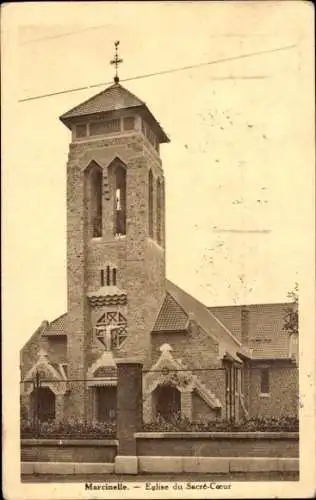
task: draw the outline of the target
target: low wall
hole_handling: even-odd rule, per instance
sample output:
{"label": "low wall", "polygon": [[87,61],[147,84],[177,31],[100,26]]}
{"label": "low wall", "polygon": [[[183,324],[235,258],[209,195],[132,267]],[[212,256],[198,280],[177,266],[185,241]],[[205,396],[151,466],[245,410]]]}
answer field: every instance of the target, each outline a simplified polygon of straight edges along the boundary
{"label": "low wall", "polygon": [[[118,463],[89,463],[55,462],[21,462],[21,475],[46,474],[60,475],[105,474],[122,474],[126,473],[131,474],[159,474],[163,473],[170,474],[199,473],[223,474],[244,473],[261,473],[269,474],[277,472],[282,475],[290,473],[299,474],[299,458],[253,457],[247,458],[231,457],[168,457],[143,456],[138,458],[132,468],[126,468],[129,459],[134,457],[125,457],[125,468],[122,469],[122,461]],[[297,476],[294,480],[298,480]]]}
{"label": "low wall", "polygon": [[146,474],[169,473],[167,474],[200,473],[225,474],[234,473],[269,473],[273,472],[284,473],[299,473],[299,458],[254,457],[179,457],[175,456],[171,457],[159,456],[141,456],[138,460],[138,469],[140,473]]}
{"label": "low wall", "polygon": [[137,445],[137,456],[166,456],[173,457],[177,456],[188,457],[281,457],[299,457],[299,435],[295,432],[181,432],[144,432],[135,434]]}
{"label": "low wall", "polygon": [[96,463],[113,463],[117,454],[118,441],[114,440],[96,440],[88,439],[84,440],[70,439],[21,439],[21,462],[47,462]]}

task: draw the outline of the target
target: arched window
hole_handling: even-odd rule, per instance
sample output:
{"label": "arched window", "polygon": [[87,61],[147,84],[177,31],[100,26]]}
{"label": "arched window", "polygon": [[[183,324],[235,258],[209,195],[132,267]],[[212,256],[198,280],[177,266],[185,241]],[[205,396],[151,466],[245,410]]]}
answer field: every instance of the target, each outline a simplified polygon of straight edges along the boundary
{"label": "arched window", "polygon": [[102,237],[102,173],[102,169],[98,165],[94,164],[91,168],[89,172],[90,190],[90,211],[90,218],[92,230],[92,237]]}
{"label": "arched window", "polygon": [[126,235],[126,173],[125,169],[121,166],[117,164],[115,171],[115,233],[117,235]]}
{"label": "arched window", "polygon": [[161,241],[161,183],[159,177],[157,180],[157,187],[156,191],[157,201],[157,229],[156,227],[157,235],[157,241],[160,245]]}
{"label": "arched window", "polygon": [[151,169],[149,172],[148,185],[148,207],[149,227],[149,235],[152,239],[153,237],[153,177]]}

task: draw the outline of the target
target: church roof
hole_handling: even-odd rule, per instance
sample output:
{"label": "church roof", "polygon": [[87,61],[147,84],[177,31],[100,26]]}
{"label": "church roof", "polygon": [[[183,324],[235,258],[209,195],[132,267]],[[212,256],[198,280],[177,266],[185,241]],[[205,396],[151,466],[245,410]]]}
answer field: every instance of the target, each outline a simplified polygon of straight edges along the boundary
{"label": "church roof", "polygon": [[60,119],[66,126],[70,125],[74,119],[86,116],[105,114],[111,113],[122,110],[131,109],[137,110],[153,127],[161,143],[162,142],[169,142],[169,139],[158,122],[147,107],[145,103],[128,90],[118,83],[114,84],[63,114]]}
{"label": "church roof", "polygon": [[241,349],[241,344],[233,335],[230,331],[207,307],[192,296],[180,288],[170,281],[166,279],[166,296],[152,332],[165,331],[180,331],[185,329],[192,315],[196,322],[202,327],[205,332],[213,337],[218,343],[222,345],[233,358],[239,361],[237,354]]}
{"label": "church roof", "polygon": [[42,333],[43,336],[60,336],[67,335],[66,330],[66,325],[67,313],[64,313],[46,326]]}
{"label": "church roof", "polygon": [[[247,346],[251,351],[251,359],[289,359],[289,334],[284,328],[285,307],[289,307],[290,303],[271,303],[269,304],[252,304],[245,306],[248,311],[248,342]],[[235,332],[239,331],[239,338],[242,333],[241,311],[243,306],[235,305],[218,307],[210,307],[209,310],[215,314],[231,331]]]}
{"label": "church roof", "polygon": [[182,331],[186,329],[188,324],[188,317],[187,313],[183,310],[177,301],[167,291],[166,296],[160,311],[157,318],[153,331],[163,331],[167,332],[176,331]]}
{"label": "church roof", "polygon": [[[166,279],[166,295],[153,329],[153,333],[164,332],[180,332],[187,329],[191,314],[200,326],[226,348],[228,353],[234,357],[236,353],[243,353],[252,360],[277,359],[289,359],[289,337],[288,332],[284,330],[284,308],[290,303],[270,304],[256,304],[248,305],[249,317],[248,344],[241,346],[236,337],[241,338],[241,314],[242,306],[232,305],[217,307],[207,307],[170,281]],[[67,318],[66,312],[50,323],[41,327],[41,335],[50,337],[55,336],[67,336],[67,330],[66,322]]]}

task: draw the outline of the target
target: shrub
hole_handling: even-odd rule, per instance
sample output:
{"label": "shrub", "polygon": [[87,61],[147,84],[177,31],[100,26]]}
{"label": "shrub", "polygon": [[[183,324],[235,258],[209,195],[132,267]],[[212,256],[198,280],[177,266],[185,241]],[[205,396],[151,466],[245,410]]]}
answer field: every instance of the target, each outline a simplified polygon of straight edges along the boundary
{"label": "shrub", "polygon": [[44,422],[40,422],[37,429],[35,423],[28,420],[21,420],[21,438],[32,438],[69,439],[73,438],[94,439],[104,439],[116,437],[116,425],[115,421],[105,422],[91,422],[68,419],[70,420],[59,422],[54,421]]}
{"label": "shrub", "polygon": [[296,417],[283,416],[279,417],[260,417],[252,418],[238,422],[232,422],[225,420],[213,420],[198,422],[192,422],[177,412],[167,420],[160,415],[154,418],[150,423],[144,424],[143,430],[149,432],[179,432],[183,431],[192,432],[196,431],[201,432],[272,432],[276,431],[280,432],[284,431],[291,432],[299,431],[299,423]]}

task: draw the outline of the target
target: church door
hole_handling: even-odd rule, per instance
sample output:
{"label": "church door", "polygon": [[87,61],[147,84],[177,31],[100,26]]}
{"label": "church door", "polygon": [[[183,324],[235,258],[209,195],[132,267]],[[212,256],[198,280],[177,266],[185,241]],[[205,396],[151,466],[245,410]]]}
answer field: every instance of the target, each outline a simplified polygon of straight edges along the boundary
{"label": "church door", "polygon": [[116,387],[108,386],[110,387],[96,387],[96,416],[98,421],[107,421],[114,420],[116,417],[117,394]]}
{"label": "church door", "polygon": [[42,422],[46,422],[55,419],[55,396],[53,392],[47,387],[41,387],[34,390],[32,394],[33,415],[38,418]]}
{"label": "church door", "polygon": [[175,387],[167,386],[161,386],[157,388],[157,395],[156,412],[160,415],[167,420],[171,418],[175,413],[181,412],[181,395],[179,391]]}

